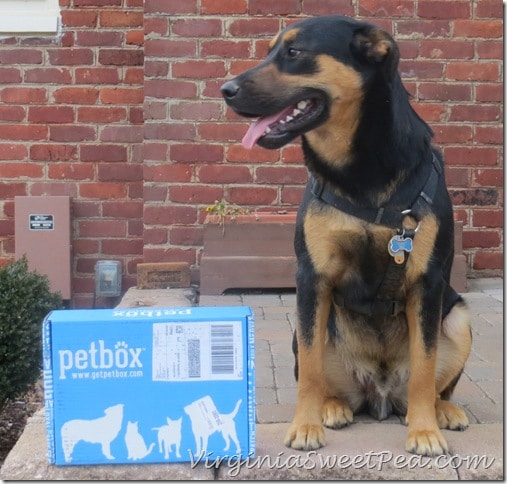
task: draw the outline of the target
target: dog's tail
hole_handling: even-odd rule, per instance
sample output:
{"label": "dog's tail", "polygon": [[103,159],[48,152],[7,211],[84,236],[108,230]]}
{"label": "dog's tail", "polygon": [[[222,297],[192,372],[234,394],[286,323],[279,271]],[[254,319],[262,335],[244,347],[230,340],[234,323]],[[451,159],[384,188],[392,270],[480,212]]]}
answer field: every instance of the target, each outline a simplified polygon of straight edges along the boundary
{"label": "dog's tail", "polygon": [[242,402],[242,399],[240,399],[236,404],[236,405],[233,411],[229,414],[227,415],[232,419],[234,419],[235,418],[240,406]]}

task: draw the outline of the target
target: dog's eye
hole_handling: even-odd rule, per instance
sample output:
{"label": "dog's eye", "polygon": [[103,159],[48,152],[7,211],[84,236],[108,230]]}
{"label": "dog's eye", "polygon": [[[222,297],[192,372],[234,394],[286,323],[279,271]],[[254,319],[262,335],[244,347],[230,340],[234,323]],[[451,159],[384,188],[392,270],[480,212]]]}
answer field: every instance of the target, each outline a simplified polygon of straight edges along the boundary
{"label": "dog's eye", "polygon": [[301,50],[296,49],[292,47],[289,47],[287,53],[288,51],[288,56],[292,58],[296,58],[297,57],[301,54]]}

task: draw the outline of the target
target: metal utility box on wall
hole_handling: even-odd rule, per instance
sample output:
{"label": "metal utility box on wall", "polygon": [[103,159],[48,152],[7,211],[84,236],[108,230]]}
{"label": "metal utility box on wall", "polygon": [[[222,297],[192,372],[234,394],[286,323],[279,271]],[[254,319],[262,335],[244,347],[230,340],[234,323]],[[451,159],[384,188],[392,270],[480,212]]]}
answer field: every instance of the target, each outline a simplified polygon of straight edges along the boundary
{"label": "metal utility box on wall", "polygon": [[26,254],[29,268],[47,276],[50,282],[51,291],[60,291],[63,299],[71,299],[71,235],[70,196],[15,196],[15,252],[16,260]]}

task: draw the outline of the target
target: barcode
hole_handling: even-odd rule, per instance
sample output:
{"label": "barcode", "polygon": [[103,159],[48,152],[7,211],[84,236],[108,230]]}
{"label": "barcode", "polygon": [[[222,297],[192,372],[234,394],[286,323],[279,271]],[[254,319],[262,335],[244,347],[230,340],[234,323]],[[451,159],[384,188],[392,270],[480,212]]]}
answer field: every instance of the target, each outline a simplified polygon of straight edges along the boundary
{"label": "barcode", "polygon": [[226,325],[211,325],[211,374],[234,374],[234,356],[233,327],[230,323]]}
{"label": "barcode", "polygon": [[188,376],[190,378],[201,378],[200,350],[200,339],[189,339],[187,346]]}

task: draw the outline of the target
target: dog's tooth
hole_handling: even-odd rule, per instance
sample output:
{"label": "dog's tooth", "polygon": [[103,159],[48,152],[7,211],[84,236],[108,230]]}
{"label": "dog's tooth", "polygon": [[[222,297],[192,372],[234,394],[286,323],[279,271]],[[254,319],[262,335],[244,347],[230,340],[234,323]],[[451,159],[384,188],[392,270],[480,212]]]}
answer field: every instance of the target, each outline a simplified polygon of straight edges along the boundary
{"label": "dog's tooth", "polygon": [[282,119],[278,122],[281,124],[285,124],[286,121]]}
{"label": "dog's tooth", "polygon": [[298,102],[297,107],[298,109],[302,110],[306,108],[308,104],[309,103],[305,100],[301,100],[303,101]]}
{"label": "dog's tooth", "polygon": [[299,115],[302,111],[298,109],[294,109],[292,113],[293,116],[295,116]]}
{"label": "dog's tooth", "polygon": [[285,119],[286,122],[292,121],[294,119],[293,117],[289,115],[289,117],[288,115]]}
{"label": "dog's tooth", "polygon": [[267,134],[271,132],[271,128],[268,126],[267,128],[266,126],[265,133]]}

